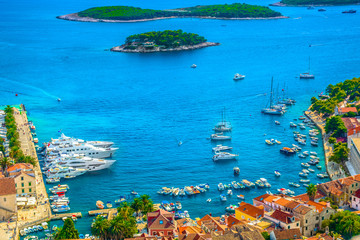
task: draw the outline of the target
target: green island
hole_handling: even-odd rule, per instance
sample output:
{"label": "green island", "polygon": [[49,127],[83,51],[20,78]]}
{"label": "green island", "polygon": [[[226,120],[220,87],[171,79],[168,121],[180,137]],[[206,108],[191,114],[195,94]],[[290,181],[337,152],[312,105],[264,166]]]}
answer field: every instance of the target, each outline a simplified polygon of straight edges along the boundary
{"label": "green island", "polygon": [[319,0],[315,1],[311,0],[283,0],[277,3],[271,4],[269,5],[271,6],[307,6],[311,5],[318,6],[327,6],[340,5],[344,5],[359,4],[360,2],[360,0]]}
{"label": "green island", "polygon": [[125,42],[123,45],[112,48],[111,51],[124,52],[148,52],[171,51],[191,50],[195,49],[219,45],[219,43],[215,43],[209,42],[204,37],[194,33],[187,33],[180,30],[173,31],[171,30],[166,30],[164,31],[155,31],[132,35],[126,38]]}
{"label": "green island", "polygon": [[164,19],[168,18],[189,17],[225,19],[271,19],[286,18],[279,12],[273,10],[265,6],[252,5],[243,3],[234,3],[232,4],[208,5],[166,10],[141,9],[141,8],[126,6],[115,6],[95,7],[76,13],[59,16],[56,18],[67,20],[77,21],[98,22],[100,21],[105,22],[130,22],[154,20]]}

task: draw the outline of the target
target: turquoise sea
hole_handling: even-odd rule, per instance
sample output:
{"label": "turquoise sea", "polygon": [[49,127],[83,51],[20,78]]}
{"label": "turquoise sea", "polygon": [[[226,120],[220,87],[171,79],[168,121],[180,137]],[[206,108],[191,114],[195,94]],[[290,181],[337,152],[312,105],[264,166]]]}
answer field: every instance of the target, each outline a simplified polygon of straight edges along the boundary
{"label": "turquoise sea", "polygon": [[[95,209],[96,200],[111,201],[134,190],[142,194],[149,194],[155,202],[180,200],[156,195],[157,190],[163,186],[176,187],[209,183],[212,189],[204,194],[180,199],[184,207],[193,218],[208,214],[221,215],[228,204],[238,202],[235,196],[221,204],[216,186],[220,182],[228,183],[234,180],[267,178],[272,185],[270,191],[275,192],[277,188],[288,187],[288,181],[298,182],[301,160],[297,156],[287,157],[279,154],[280,147],[295,143],[288,123],[308,108],[311,96],[318,95],[329,84],[360,76],[360,19],[358,14],[341,14],[342,10],[355,9],[360,10],[359,6],[326,7],[326,12],[301,8],[275,8],[290,18],[281,20],[257,20],[237,21],[190,19],[176,19],[135,23],[86,23],[57,20],[56,16],[76,12],[93,6],[110,5],[127,5],[148,8],[165,9],[203,4],[226,3],[220,0],[196,1],[117,1],[81,0],[43,1],[20,1],[0,0],[0,104],[15,104],[24,103],[37,129],[37,135],[41,143],[57,137],[59,129],[67,135],[89,140],[112,140],[119,149],[114,157],[117,161],[111,169],[82,176],[72,180],[64,181],[70,185],[71,211],[82,211],[85,217],[88,210]],[[144,54],[126,54],[107,51],[112,47],[121,44],[129,34],[166,29],[181,29],[205,36],[209,41],[220,42],[220,46],[185,52]],[[231,146],[240,155],[238,161],[213,163],[211,148],[215,145],[208,140],[215,123],[220,120],[222,107],[227,107],[227,115],[233,126]],[[279,91],[286,84],[289,96],[297,100],[296,105],[289,108],[284,116],[269,116],[259,113],[269,99],[263,94],[270,92],[271,77]],[[307,70],[310,55],[312,71],[317,77],[313,80],[299,80],[298,74]],[[86,217],[75,224],[81,233],[89,233],[91,218]],[[243,192],[248,202],[267,190],[257,188]],[[280,146],[267,146],[263,140],[272,138],[282,141]],[[234,82],[232,78],[236,72],[247,75],[245,80]],[[266,5],[274,1],[264,0],[246,1],[248,3]],[[323,167],[323,149],[306,146],[306,150],[315,150],[321,155]],[[240,177],[234,177],[232,168],[238,165],[241,170]],[[314,174],[310,174],[312,183],[321,182]],[[283,175],[276,179],[273,172],[277,168]],[[293,189],[298,194],[303,193],[306,188]],[[274,126],[274,120],[279,120],[282,126]],[[194,62],[198,67],[194,69],[189,68]],[[208,198],[214,199],[211,203],[205,203]],[[184,143],[178,147],[179,139]],[[59,104],[57,98],[63,99]]]}

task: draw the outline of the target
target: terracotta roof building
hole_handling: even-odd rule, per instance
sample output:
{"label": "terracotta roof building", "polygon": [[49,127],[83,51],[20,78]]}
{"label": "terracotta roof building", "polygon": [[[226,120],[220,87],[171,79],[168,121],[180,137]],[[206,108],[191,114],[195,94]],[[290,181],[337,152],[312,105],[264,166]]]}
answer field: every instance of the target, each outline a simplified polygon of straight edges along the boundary
{"label": "terracotta roof building", "polygon": [[260,219],[264,217],[264,215],[265,211],[263,206],[258,206],[258,207],[245,202],[241,202],[238,208],[235,209],[235,217],[239,220],[246,220],[251,221]]}
{"label": "terracotta roof building", "polygon": [[13,178],[1,178],[0,181],[0,221],[5,221],[11,217],[15,214],[16,214],[17,209],[16,202],[16,195],[15,182]]}
{"label": "terracotta roof building", "polygon": [[174,214],[161,209],[158,210],[147,214],[147,219],[149,234],[152,236],[173,236],[177,235],[177,224],[174,218]]}
{"label": "terracotta roof building", "polygon": [[206,233],[215,232],[219,234],[223,234],[228,228],[224,218],[222,221],[220,217],[214,217],[208,214],[209,215],[205,215],[204,217],[197,221],[198,224]]}
{"label": "terracotta roof building", "polygon": [[28,163],[18,163],[13,165],[9,167],[8,166],[7,172],[9,173],[23,171],[33,171],[33,165]]}
{"label": "terracotta roof building", "polygon": [[275,230],[270,233],[270,239],[273,240],[284,240],[293,239],[297,239],[301,238],[301,234],[299,229],[286,229],[284,230]]}
{"label": "terracotta roof building", "polygon": [[273,212],[265,215],[265,218],[271,221],[282,228],[283,229],[291,229],[300,228],[300,219],[287,212],[285,212],[278,209]]}

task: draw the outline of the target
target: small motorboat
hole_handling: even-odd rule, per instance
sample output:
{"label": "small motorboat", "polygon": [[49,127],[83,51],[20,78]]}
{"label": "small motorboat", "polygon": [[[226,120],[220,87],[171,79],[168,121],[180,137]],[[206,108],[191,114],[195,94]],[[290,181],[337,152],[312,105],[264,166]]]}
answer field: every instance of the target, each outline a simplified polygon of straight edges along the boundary
{"label": "small motorboat", "polygon": [[232,194],[233,196],[233,193],[231,189],[230,188],[227,192],[227,195],[231,196]]}
{"label": "small motorboat", "polygon": [[132,192],[131,190],[131,195],[138,195],[138,193],[133,190]]}
{"label": "small motorboat", "polygon": [[215,145],[217,146],[211,149],[215,152],[221,151],[232,150],[232,147],[220,145]]}
{"label": "small motorboat", "polygon": [[281,175],[281,173],[279,171],[275,170],[274,172],[275,176],[280,177]]}
{"label": "small motorboat", "polygon": [[357,12],[357,11],[352,9],[352,10],[343,11],[342,13],[351,13],[352,14]]}
{"label": "small motorboat", "polygon": [[311,181],[308,179],[300,179],[299,181],[302,183],[307,183]]}
{"label": "small motorboat", "polygon": [[111,201],[108,201],[106,205],[107,208],[112,208],[112,204]]}
{"label": "small motorboat", "polygon": [[296,183],[292,182],[289,182],[289,185],[294,187],[298,187],[296,188],[300,187],[300,185]]}
{"label": "small motorboat", "polygon": [[299,172],[299,176],[302,177],[307,178],[308,174],[307,174],[303,172]]}
{"label": "small motorboat", "polygon": [[309,168],[311,166],[307,163],[301,163],[301,166],[307,168]]}
{"label": "small motorboat", "polygon": [[309,156],[309,152],[308,151],[304,151],[302,154],[306,156]]}
{"label": "small motorboat", "polygon": [[243,80],[245,77],[245,75],[242,75],[238,73],[237,72],[234,76],[233,80]]}
{"label": "small motorboat", "polygon": [[237,195],[237,198],[244,200],[245,199],[244,195]]}
{"label": "small motorboat", "polygon": [[233,170],[234,171],[234,175],[239,175],[240,171],[240,168],[238,167],[234,167]]}
{"label": "small motorboat", "polygon": [[275,143],[280,145],[281,143],[281,141],[275,140]]}
{"label": "small motorboat", "polygon": [[325,178],[323,174],[317,174],[317,177],[321,179]]}
{"label": "small motorboat", "polygon": [[296,128],[297,126],[298,125],[292,122],[290,122],[290,127],[292,128]]}
{"label": "small motorboat", "polygon": [[265,143],[269,145],[273,145],[275,143],[273,141],[269,140],[265,140]]}
{"label": "small motorboat", "polygon": [[314,152],[312,151],[311,150],[310,155],[317,156],[317,152]]}
{"label": "small motorboat", "polygon": [[275,121],[276,126],[277,125],[280,125],[280,122],[279,121]]}
{"label": "small motorboat", "polygon": [[101,201],[99,199],[96,203],[96,207],[100,209],[104,209],[104,203]]}
{"label": "small motorboat", "polygon": [[302,154],[297,155],[301,158],[306,158],[306,156]]}
{"label": "small motorboat", "polygon": [[231,136],[226,136],[221,133],[216,133],[218,134],[212,134],[211,136],[211,140],[214,141],[220,141],[231,140]]}
{"label": "small motorboat", "polygon": [[210,197],[208,200],[207,198],[207,202],[210,203],[212,201]]}
{"label": "small motorboat", "polygon": [[284,148],[280,149],[280,153],[282,153],[286,155],[291,155],[295,154],[295,151],[293,149],[286,147],[282,147]]}
{"label": "small motorboat", "polygon": [[238,207],[235,205],[231,205],[227,207],[226,206],[225,211],[231,213],[235,213],[235,209]]}
{"label": "small motorboat", "polygon": [[196,68],[198,66],[196,64],[192,64],[191,67],[192,68]]}
{"label": "small motorboat", "polygon": [[308,168],[308,171],[314,173],[316,171],[314,169]]}
{"label": "small motorboat", "polygon": [[175,204],[176,206],[176,210],[181,210],[182,209],[182,205],[178,200]]}
{"label": "small motorboat", "polygon": [[311,145],[317,147],[318,145],[318,143],[314,141],[311,141]]}
{"label": "small motorboat", "polygon": [[320,12],[323,12],[327,10],[323,8],[321,8],[317,10]]}
{"label": "small motorboat", "polygon": [[322,166],[319,165],[315,166],[319,169],[322,169]]}
{"label": "small motorboat", "polygon": [[221,194],[220,196],[220,200],[223,201],[227,201],[227,199],[225,195]]}
{"label": "small motorboat", "polygon": [[215,152],[215,154],[212,159],[214,160],[212,161],[227,160],[233,160],[237,158],[238,156],[237,154],[233,154],[226,152]]}

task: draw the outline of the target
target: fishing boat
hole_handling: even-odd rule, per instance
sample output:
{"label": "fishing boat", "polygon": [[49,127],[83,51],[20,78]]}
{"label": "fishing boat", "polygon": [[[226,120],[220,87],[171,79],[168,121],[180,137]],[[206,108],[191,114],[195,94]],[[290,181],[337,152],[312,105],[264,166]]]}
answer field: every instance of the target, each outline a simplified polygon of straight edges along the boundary
{"label": "fishing boat", "polygon": [[223,191],[224,189],[224,185],[221,183],[218,184],[218,189],[219,191]]}
{"label": "fishing boat", "polygon": [[280,153],[287,155],[291,155],[295,154],[295,151],[293,149],[286,147],[282,147],[284,148],[280,149]]}
{"label": "fishing boat", "polygon": [[300,79],[314,79],[315,77],[314,75],[310,73],[310,56],[309,59],[309,68],[307,73],[304,73],[300,74]]}
{"label": "fishing boat", "polygon": [[256,180],[255,183],[257,187],[261,188],[265,187],[264,183],[260,180]]}
{"label": "fishing boat", "polygon": [[104,203],[101,201],[99,199],[96,203],[96,207],[100,209],[104,209]]}
{"label": "fishing boat", "polygon": [[239,167],[235,167],[233,168],[234,174],[235,175],[239,175],[240,173],[240,168]]}
{"label": "fishing boat", "polygon": [[245,196],[243,195],[237,195],[237,198],[244,200],[245,198]]}
{"label": "fishing boat", "polygon": [[280,122],[279,121],[275,121],[276,126],[277,125],[280,125]]}
{"label": "fishing boat", "polygon": [[352,10],[343,11],[342,13],[348,13],[352,14],[357,12],[357,11],[352,9]]}
{"label": "fishing boat", "polygon": [[232,147],[220,145],[215,145],[217,146],[211,149],[215,152],[230,150],[232,149]]}
{"label": "fishing boat", "polygon": [[238,73],[237,72],[234,76],[233,80],[243,80],[245,77],[245,75],[242,75]]}
{"label": "fishing boat", "polygon": [[225,114],[226,112],[225,107],[222,112],[222,118],[221,122],[217,123],[214,128],[213,130],[217,132],[228,132],[232,130],[232,128],[230,122],[226,121],[226,117]]}
{"label": "fishing boat", "polygon": [[262,178],[260,178],[260,182],[261,180],[262,182],[265,186],[265,187],[270,188],[271,186],[270,182],[269,184],[267,180],[268,179]]}
{"label": "fishing boat", "polygon": [[220,200],[223,201],[227,201],[227,199],[225,195],[221,194],[220,196]]}
{"label": "fishing boat", "polygon": [[301,116],[297,119],[301,120],[305,120],[307,118],[305,116]]}
{"label": "fishing boat", "polygon": [[227,136],[222,134],[223,133],[218,133],[216,134],[212,134],[211,136],[211,140],[214,141],[220,141],[231,140],[231,136]]}
{"label": "fishing boat", "polygon": [[212,159],[214,160],[212,161],[227,160],[233,160],[237,158],[238,156],[237,154],[233,154],[226,152],[216,152]]}
{"label": "fishing boat", "polygon": [[178,200],[175,204],[176,206],[176,210],[181,210],[182,209],[182,205]]}
{"label": "fishing boat", "polygon": [[274,172],[275,176],[280,177],[281,175],[281,173],[279,171],[275,170]]}
{"label": "fishing boat", "polygon": [[271,89],[270,93],[269,106],[265,108],[264,108],[260,111],[265,114],[274,115],[282,115],[286,112],[283,109],[275,108],[273,104],[273,79],[272,77],[271,84]]}
{"label": "fishing boat", "polygon": [[108,201],[106,205],[107,208],[112,208],[112,204],[111,201]]}
{"label": "fishing boat", "polygon": [[231,205],[227,207],[226,206],[225,211],[231,213],[235,213],[235,209],[239,206],[233,205]]}
{"label": "fishing boat", "polygon": [[240,189],[245,189],[246,188],[244,184],[240,182],[237,182],[237,186],[238,185]]}

